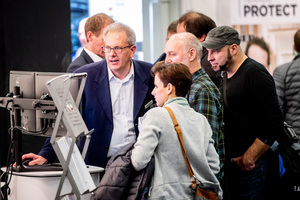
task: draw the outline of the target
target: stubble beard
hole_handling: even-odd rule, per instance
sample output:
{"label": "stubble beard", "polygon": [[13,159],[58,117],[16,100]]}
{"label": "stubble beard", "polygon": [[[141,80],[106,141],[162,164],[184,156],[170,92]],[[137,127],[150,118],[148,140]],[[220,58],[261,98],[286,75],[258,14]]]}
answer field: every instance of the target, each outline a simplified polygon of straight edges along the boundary
{"label": "stubble beard", "polygon": [[226,62],[222,65],[220,65],[220,71],[225,71],[223,70],[227,71],[225,70],[229,67],[227,67],[228,63],[232,60],[232,55],[230,54],[229,47],[227,50],[227,58]]}

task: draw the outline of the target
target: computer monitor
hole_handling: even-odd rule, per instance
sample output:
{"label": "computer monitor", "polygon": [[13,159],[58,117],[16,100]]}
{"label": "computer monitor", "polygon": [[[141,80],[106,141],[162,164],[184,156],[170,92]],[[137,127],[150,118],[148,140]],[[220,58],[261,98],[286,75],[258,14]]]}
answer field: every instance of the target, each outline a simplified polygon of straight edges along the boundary
{"label": "computer monitor", "polygon": [[[10,80],[9,87],[10,95],[12,96],[14,92],[14,89],[17,85],[20,89],[20,98],[35,99],[35,72],[23,71],[10,71]],[[34,110],[21,110],[21,127],[25,130],[36,130],[36,123],[35,125],[36,117],[36,111]]]}
{"label": "computer monitor", "polygon": [[[45,72],[36,72],[35,75],[35,97],[38,99],[52,99],[52,98],[46,86],[47,82],[56,77],[66,73]],[[47,126],[47,125],[51,125],[47,131],[44,135],[45,136],[51,136],[54,126],[57,111],[53,112],[50,111],[36,110],[36,130],[41,130]],[[74,99],[76,99],[78,92],[78,85],[79,87],[78,79],[73,79],[70,87],[70,91]],[[67,131],[62,121],[61,122],[58,129],[57,136],[61,136],[65,135]]]}
{"label": "computer monitor", "polygon": [[[17,164],[17,170],[22,169],[21,165],[22,147],[22,134],[29,134],[39,136],[51,137],[55,123],[56,117],[58,112],[46,85],[48,81],[65,73],[45,72],[12,71],[10,73],[10,82],[9,86],[10,92],[7,97],[12,97],[11,104],[11,115],[13,131],[12,139],[13,139],[13,149],[15,161]],[[79,79],[73,79],[70,88],[70,92],[75,100],[77,97],[79,86]],[[66,135],[67,130],[62,121],[55,136],[60,137]]]}
{"label": "computer monitor", "polygon": [[[19,86],[21,95],[17,98],[29,99],[44,100],[52,101],[52,98],[46,86],[47,82],[56,77],[66,73],[54,72],[39,72],[17,71],[10,71],[10,92],[14,93],[15,86]],[[51,110],[44,110],[32,107],[32,109],[21,109],[21,130],[23,134],[29,134],[48,137],[51,137],[54,126],[55,120],[57,113],[57,109]],[[70,87],[70,91],[74,99],[76,99],[78,92],[78,85],[79,87],[78,79],[73,79]],[[62,121],[58,130],[57,136],[61,136],[65,135],[67,131]],[[18,106],[22,108],[22,104]]]}

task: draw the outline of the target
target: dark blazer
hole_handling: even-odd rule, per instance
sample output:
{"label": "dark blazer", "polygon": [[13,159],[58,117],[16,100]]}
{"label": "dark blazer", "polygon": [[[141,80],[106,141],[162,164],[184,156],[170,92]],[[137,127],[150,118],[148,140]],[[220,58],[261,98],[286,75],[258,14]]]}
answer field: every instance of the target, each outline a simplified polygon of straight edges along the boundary
{"label": "dark blazer", "polygon": [[87,54],[87,52],[83,49],[80,55],[72,62],[70,64],[67,70],[68,73],[72,73],[73,72],[80,67],[84,65],[89,64],[94,62],[91,57]]}
{"label": "dark blazer", "polygon": [[[83,116],[85,122],[89,131],[94,128],[85,160],[88,165],[104,167],[110,143],[113,130],[113,121],[112,108],[110,96],[110,92],[106,60],[86,65],[75,71],[75,73],[84,72],[88,74],[82,98]],[[153,65],[142,61],[133,60],[134,68],[134,102],[133,119],[136,133],[138,137],[138,117],[142,116],[150,109],[150,105],[155,103],[154,98],[151,94],[152,90],[154,87],[154,79],[150,74],[150,70]],[[50,163],[55,155],[49,153],[52,151],[48,144],[44,146],[43,150],[38,154],[48,159]],[[84,138],[80,142],[79,148],[82,150],[84,142]]]}
{"label": "dark blazer", "polygon": [[165,61],[166,57],[166,54],[164,53],[162,53],[158,59],[154,62],[154,66],[157,62],[164,61]]}

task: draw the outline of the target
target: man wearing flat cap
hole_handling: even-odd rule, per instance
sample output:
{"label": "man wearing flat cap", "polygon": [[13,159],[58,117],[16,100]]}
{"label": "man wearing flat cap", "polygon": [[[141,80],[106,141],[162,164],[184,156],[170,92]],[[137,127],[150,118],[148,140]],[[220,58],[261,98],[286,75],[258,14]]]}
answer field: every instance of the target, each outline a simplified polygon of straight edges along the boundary
{"label": "man wearing flat cap", "polygon": [[258,199],[264,200],[272,198],[270,190],[274,186],[268,177],[271,171],[271,164],[276,158],[270,147],[274,142],[276,137],[283,129],[283,120],[281,115],[274,82],[273,78],[265,68],[259,63],[245,55],[239,45],[240,41],[238,32],[229,26],[219,26],[210,31],[202,45],[208,49],[208,59],[215,71],[224,71],[223,81],[220,85],[219,89],[223,95],[224,106],[225,139],[226,161],[225,179],[228,188],[224,188],[225,199],[243,200]]}

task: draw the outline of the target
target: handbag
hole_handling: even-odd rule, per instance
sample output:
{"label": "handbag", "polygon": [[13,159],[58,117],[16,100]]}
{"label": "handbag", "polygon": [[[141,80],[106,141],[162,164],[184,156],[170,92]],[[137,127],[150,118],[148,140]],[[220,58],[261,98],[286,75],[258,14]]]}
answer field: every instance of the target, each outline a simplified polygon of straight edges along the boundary
{"label": "handbag", "polygon": [[283,134],[280,135],[277,140],[279,144],[286,145],[291,145],[295,143],[298,143],[299,139],[299,138],[295,132],[294,131],[292,127],[293,126],[291,126],[284,121]]}
{"label": "handbag", "polygon": [[175,116],[172,110],[168,107],[164,107],[169,113],[174,124],[174,127],[177,133],[178,138],[186,164],[187,164],[188,171],[191,178],[192,186],[192,188],[195,193],[195,200],[218,200],[218,196],[216,192],[210,191],[204,187],[204,185],[200,180],[196,178],[192,169],[186,153],[183,140],[182,133]]}
{"label": "handbag", "polygon": [[[285,122],[284,121],[284,125],[282,133],[277,139],[277,141],[279,144],[276,151],[281,156],[283,161],[283,165],[286,170],[285,176],[288,177],[289,182],[290,182],[296,185],[300,184],[299,178],[300,180],[300,147],[299,138],[290,125]],[[286,83],[287,75],[287,74],[293,64],[295,60],[294,58],[293,60],[289,66],[288,66],[286,71],[284,75],[284,93],[286,90],[287,81]],[[285,111],[284,110],[284,115],[286,115]]]}
{"label": "handbag", "polygon": [[288,175],[290,180],[290,181],[296,183],[294,184],[299,184],[300,182],[300,147],[299,138],[294,131],[291,126],[284,122],[284,129],[281,134],[277,140],[279,144],[277,147],[276,152],[281,156],[283,161],[283,165],[286,170],[287,177]]}

